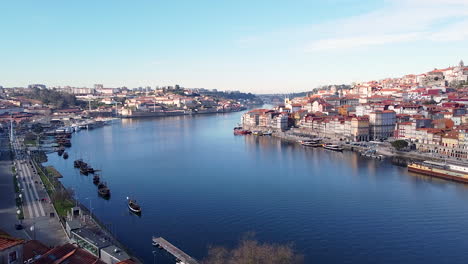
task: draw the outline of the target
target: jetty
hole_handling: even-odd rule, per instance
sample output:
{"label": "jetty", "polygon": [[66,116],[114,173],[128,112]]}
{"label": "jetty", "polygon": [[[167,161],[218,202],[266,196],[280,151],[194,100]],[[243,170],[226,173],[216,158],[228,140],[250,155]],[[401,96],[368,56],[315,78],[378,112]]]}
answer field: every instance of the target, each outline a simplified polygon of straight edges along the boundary
{"label": "jetty", "polygon": [[155,246],[163,249],[167,251],[167,252],[175,257],[177,263],[186,264],[198,264],[198,261],[191,257],[187,254],[163,238],[161,237],[155,238],[157,237],[153,237],[152,239],[153,243],[153,246]]}

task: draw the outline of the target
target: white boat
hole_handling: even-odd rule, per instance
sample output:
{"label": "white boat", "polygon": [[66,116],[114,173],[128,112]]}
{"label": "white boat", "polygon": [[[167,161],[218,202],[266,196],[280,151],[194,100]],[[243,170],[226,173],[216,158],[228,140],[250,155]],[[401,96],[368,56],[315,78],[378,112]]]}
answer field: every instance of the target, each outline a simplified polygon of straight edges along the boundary
{"label": "white boat", "polygon": [[336,151],[341,151],[339,152],[343,151],[343,148],[337,145],[329,144],[322,146],[326,149]]}

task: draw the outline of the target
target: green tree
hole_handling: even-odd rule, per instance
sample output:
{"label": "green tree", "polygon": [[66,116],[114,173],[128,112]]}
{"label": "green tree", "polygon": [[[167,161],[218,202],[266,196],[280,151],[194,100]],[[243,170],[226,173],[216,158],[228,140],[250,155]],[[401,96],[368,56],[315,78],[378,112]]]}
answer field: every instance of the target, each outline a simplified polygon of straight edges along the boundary
{"label": "green tree", "polygon": [[408,146],[408,142],[404,140],[396,140],[391,143],[394,148],[399,151],[407,147]]}

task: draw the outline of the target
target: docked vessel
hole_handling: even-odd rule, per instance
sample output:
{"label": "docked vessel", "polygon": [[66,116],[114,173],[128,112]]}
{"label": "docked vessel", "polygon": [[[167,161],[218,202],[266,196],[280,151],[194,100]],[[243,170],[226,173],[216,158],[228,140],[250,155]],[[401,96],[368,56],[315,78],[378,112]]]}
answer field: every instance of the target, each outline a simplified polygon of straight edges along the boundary
{"label": "docked vessel", "polygon": [[105,183],[102,182],[98,184],[98,194],[104,198],[109,198],[110,196],[110,190]]}
{"label": "docked vessel", "polygon": [[90,166],[85,162],[81,160],[75,160],[74,162],[74,166],[75,168],[79,168],[81,174],[88,175],[89,173],[93,174],[98,171],[96,170]]}
{"label": "docked vessel", "polygon": [[74,162],[74,166],[75,168],[79,168],[84,164],[82,163],[86,164],[80,159],[76,160]]}
{"label": "docked vessel", "polygon": [[323,145],[323,148],[334,151],[337,151],[342,152],[343,150],[343,148],[337,145],[330,144],[327,144]]}
{"label": "docked vessel", "polygon": [[301,145],[308,147],[318,147],[323,146],[319,143],[313,142],[302,142]]}
{"label": "docked vessel", "polygon": [[252,134],[258,136],[262,136],[265,134],[261,131],[253,131]]}
{"label": "docked vessel", "polygon": [[244,129],[241,127],[235,127],[234,130],[233,129],[235,135],[244,135],[251,134],[252,132],[248,130]]}
{"label": "docked vessel", "polygon": [[100,176],[97,174],[96,173],[93,177],[93,182],[96,186],[97,185],[100,183]]}
{"label": "docked vessel", "polygon": [[300,144],[307,147],[320,147],[323,145],[319,142],[321,142],[321,139],[314,139],[310,140],[303,140],[299,141]]}
{"label": "docked vessel", "polygon": [[136,200],[129,199],[127,196],[128,203],[128,207],[130,211],[136,214],[141,214],[141,208],[136,201]]}
{"label": "docked vessel", "polygon": [[265,131],[267,132],[263,132],[263,135],[267,136],[271,136],[273,134],[272,131]]}
{"label": "docked vessel", "polygon": [[59,156],[62,156],[64,152],[64,148],[62,147],[60,148],[59,149],[57,152]]}
{"label": "docked vessel", "polygon": [[430,161],[419,162],[412,163],[408,165],[408,171],[413,172],[444,179],[451,180],[459,182],[468,183],[468,168],[466,167],[452,164],[448,164]]}

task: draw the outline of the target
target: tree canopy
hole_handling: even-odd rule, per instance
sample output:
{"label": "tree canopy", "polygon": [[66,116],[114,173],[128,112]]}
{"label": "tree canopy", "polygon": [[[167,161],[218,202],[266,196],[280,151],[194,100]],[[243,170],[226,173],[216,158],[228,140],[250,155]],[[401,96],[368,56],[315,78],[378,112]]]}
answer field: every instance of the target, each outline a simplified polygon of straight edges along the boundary
{"label": "tree canopy", "polygon": [[276,244],[261,243],[251,238],[246,238],[241,240],[236,248],[232,249],[228,249],[224,247],[210,247],[207,258],[201,262],[204,264],[247,264],[251,263],[262,264],[298,264],[303,263],[303,256],[296,253],[291,244],[282,245]]}
{"label": "tree canopy", "polygon": [[401,150],[407,147],[408,146],[408,142],[404,140],[396,140],[391,143],[393,147],[397,150]]}
{"label": "tree canopy", "polygon": [[45,104],[53,105],[58,108],[65,108],[77,105],[77,101],[75,96],[71,94],[66,93],[57,91],[52,89],[45,89],[33,88],[31,92],[27,93],[25,96],[29,98],[39,100]]}

